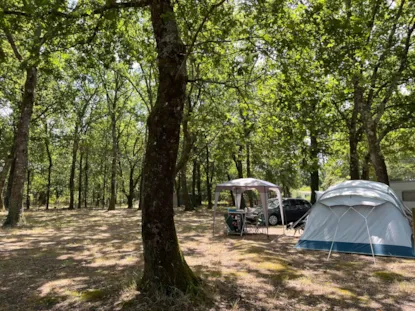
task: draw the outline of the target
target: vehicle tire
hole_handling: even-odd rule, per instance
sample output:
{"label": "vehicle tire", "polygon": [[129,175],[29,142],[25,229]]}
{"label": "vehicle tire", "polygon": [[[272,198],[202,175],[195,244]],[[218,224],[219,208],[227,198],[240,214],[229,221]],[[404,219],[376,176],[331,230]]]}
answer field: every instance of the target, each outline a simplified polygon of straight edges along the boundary
{"label": "vehicle tire", "polygon": [[273,226],[277,225],[278,221],[278,217],[275,215],[270,215],[268,221],[269,225]]}

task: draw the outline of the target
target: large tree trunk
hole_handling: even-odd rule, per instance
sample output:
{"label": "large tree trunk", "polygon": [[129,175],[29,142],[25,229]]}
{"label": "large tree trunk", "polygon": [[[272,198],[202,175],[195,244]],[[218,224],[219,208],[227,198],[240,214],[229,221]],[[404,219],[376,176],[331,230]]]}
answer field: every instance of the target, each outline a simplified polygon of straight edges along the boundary
{"label": "large tree trunk", "polygon": [[4,226],[16,226],[23,218],[22,206],[23,196],[23,190],[26,173],[28,162],[28,145],[31,119],[32,115],[35,96],[35,92],[37,81],[37,67],[29,67],[26,71],[26,79],[23,98],[21,105],[20,116],[17,127],[17,131],[14,142],[15,149],[13,156],[13,169],[9,201],[9,211]]}
{"label": "large tree trunk", "polygon": [[364,158],[364,163],[363,161],[362,168],[361,179],[364,180],[369,180],[370,170],[370,153],[367,153]]}
{"label": "large tree trunk", "polygon": [[148,118],[148,136],[143,173],[144,175],[142,223],[142,232],[144,251],[144,272],[142,280],[142,285],[145,290],[159,290],[171,292],[172,288],[176,288],[184,292],[195,290],[199,282],[187,264],[179,248],[174,222],[173,199],[173,191],[181,123],[185,98],[187,76],[186,71],[185,46],[181,40],[172,5],[169,0],[152,0],[151,5],[151,13],[153,28],[157,44],[159,79],[157,101]]}
{"label": "large tree trunk", "polygon": [[311,165],[310,176],[311,198],[311,204],[314,204],[316,201],[316,193],[319,189],[319,175],[318,154],[318,144],[316,135],[312,134],[310,136],[310,149]]}
{"label": "large tree trunk", "polygon": [[7,177],[10,169],[12,158],[12,156],[6,158],[2,171],[0,173],[0,211],[4,209],[3,198],[3,193],[6,180]]}
{"label": "large tree trunk", "polygon": [[111,187],[110,200],[108,210],[115,210],[116,200],[116,188],[117,168],[118,144],[117,140],[116,125],[116,118],[115,111],[116,99],[113,100],[113,105],[111,113],[111,125],[112,147],[112,153],[111,176]]}
{"label": "large tree trunk", "polygon": [[370,121],[366,126],[366,134],[368,142],[369,148],[370,158],[374,168],[377,180],[379,182],[389,185],[389,178],[385,161],[383,154],[381,150],[380,144],[377,137],[376,128],[373,121]]}
{"label": "large tree trunk", "polygon": [[72,150],[72,160],[70,174],[69,184],[70,196],[69,209],[71,210],[75,208],[75,201],[74,203],[75,197],[75,178],[76,162],[77,154],[79,146],[79,129],[77,124],[75,127],[74,136],[74,138]]}
{"label": "large tree trunk", "polygon": [[82,207],[82,189],[83,169],[83,151],[81,147],[80,153],[79,166],[78,185],[78,209],[81,209]]}
{"label": "large tree trunk", "polygon": [[48,176],[47,180],[46,199],[46,210],[50,209],[49,208],[50,195],[51,185],[51,174],[53,165],[51,153],[49,145],[49,135],[47,126],[47,122],[45,120],[45,128],[46,134],[45,145],[48,158],[49,165],[48,166]]}

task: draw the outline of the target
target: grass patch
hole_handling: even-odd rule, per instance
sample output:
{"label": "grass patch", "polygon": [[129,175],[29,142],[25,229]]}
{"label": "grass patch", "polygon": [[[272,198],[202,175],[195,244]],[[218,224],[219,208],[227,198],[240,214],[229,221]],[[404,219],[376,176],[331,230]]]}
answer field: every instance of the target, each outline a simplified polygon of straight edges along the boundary
{"label": "grass patch", "polygon": [[398,281],[402,281],[404,277],[400,274],[394,272],[388,271],[377,271],[372,274],[379,279],[384,282],[390,283]]}
{"label": "grass patch", "polygon": [[107,296],[107,292],[101,289],[91,289],[93,290],[88,290],[81,293],[80,295],[80,299],[83,301],[91,302],[92,301],[98,301],[103,299]]}

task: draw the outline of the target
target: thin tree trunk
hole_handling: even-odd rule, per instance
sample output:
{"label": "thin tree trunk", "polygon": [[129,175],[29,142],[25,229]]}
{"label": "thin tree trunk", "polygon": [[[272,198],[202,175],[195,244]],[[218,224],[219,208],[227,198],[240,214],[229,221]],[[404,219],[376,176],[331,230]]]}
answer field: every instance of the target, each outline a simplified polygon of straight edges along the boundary
{"label": "thin tree trunk", "polygon": [[[141,175],[139,189],[140,187],[139,198],[139,204],[138,209],[141,210],[142,210],[143,199],[144,181],[144,174],[142,173],[144,168],[145,155],[143,155],[143,157],[141,165]],[[147,145],[148,135],[148,127],[146,124],[145,131],[145,141],[144,139],[145,145]]]}
{"label": "thin tree trunk", "polygon": [[49,135],[48,130],[47,123],[45,120],[45,130],[46,134],[45,145],[48,158],[49,165],[48,166],[48,176],[47,180],[46,199],[46,210],[50,209],[49,208],[50,195],[51,183],[51,174],[53,165],[52,158],[49,145]]}
{"label": "thin tree trunk", "polygon": [[4,226],[17,226],[23,218],[22,206],[23,196],[23,191],[24,183],[28,162],[28,145],[30,129],[30,125],[35,97],[35,92],[37,81],[37,67],[29,67],[26,71],[26,79],[23,98],[21,105],[20,116],[14,141],[15,151],[13,155],[13,168],[9,201],[8,214]]}
{"label": "thin tree trunk", "polygon": [[84,189],[84,204],[85,210],[88,206],[88,200],[89,174],[89,150],[90,149],[86,148],[85,157],[84,176],[85,174]]}
{"label": "thin tree trunk", "polygon": [[[233,157],[234,162],[238,173],[238,178],[243,178],[243,166],[242,161],[240,158],[243,148],[241,144],[239,147],[239,149],[238,156],[234,154]],[[238,208],[243,209],[247,206],[246,205],[243,193],[241,196],[240,207]]]}
{"label": "thin tree trunk", "polygon": [[130,167],[129,180],[129,193],[127,197],[127,199],[128,209],[132,209],[133,207],[134,189],[135,187],[134,178],[134,167]]}
{"label": "thin tree trunk", "polygon": [[[247,143],[246,144],[246,150],[247,154],[246,161],[247,173],[247,177],[252,177],[251,173],[251,169],[250,152],[250,146],[249,142]],[[253,193],[252,191],[248,191],[247,193],[248,195],[250,207],[252,207],[254,206],[253,199]]]}
{"label": "thin tree trunk", "polygon": [[10,169],[12,158],[12,156],[9,156],[5,161],[4,165],[1,172],[0,173],[0,211],[4,209],[3,199],[3,195],[5,183]]}
{"label": "thin tree trunk", "polygon": [[[236,205],[235,198],[235,197],[232,190],[230,192],[232,203],[233,207],[234,206]],[[228,172],[227,175],[228,181],[232,180],[231,179],[230,175],[229,174]]]}
{"label": "thin tree trunk", "polygon": [[196,192],[196,188],[197,170],[197,163],[196,159],[193,160],[192,173],[192,202],[193,206],[196,206],[197,204]]}
{"label": "thin tree trunk", "polygon": [[201,206],[202,205],[202,201],[201,184],[201,173],[200,166],[201,166],[199,161],[197,161],[197,167],[196,165],[197,174],[196,172],[197,176],[196,186],[197,190],[197,206]]}
{"label": "thin tree trunk", "polygon": [[116,189],[117,169],[118,143],[117,139],[116,124],[116,110],[115,112],[116,104],[116,100],[114,97],[111,112],[111,126],[112,148],[112,153],[111,176],[111,187],[110,200],[108,210],[115,210],[116,200]]}
{"label": "thin tree trunk", "polygon": [[106,192],[107,182],[106,184],[107,176],[107,163],[105,159],[104,158],[105,163],[104,164],[104,170],[103,183],[102,200],[102,207],[105,208],[106,204]]}
{"label": "thin tree trunk", "polygon": [[26,209],[29,210],[30,208],[30,190],[31,184],[31,170],[29,169],[27,169],[27,173],[26,188]]}
{"label": "thin tree trunk", "polygon": [[78,185],[78,209],[81,209],[82,207],[82,188],[83,170],[83,152],[81,147],[80,153],[79,166]]}
{"label": "thin tree trunk", "polygon": [[187,184],[186,167],[188,166],[185,164],[181,172],[182,191],[183,197],[183,202],[185,207],[185,211],[193,211],[195,210],[191,199],[190,200]]}
{"label": "thin tree trunk", "polygon": [[205,147],[206,151],[206,166],[205,170],[206,180],[207,198],[208,204],[208,209],[212,209],[213,206],[212,201],[212,185],[210,181],[210,156],[208,144],[207,143]]}
{"label": "thin tree trunk", "polygon": [[70,192],[70,196],[69,209],[71,210],[75,208],[75,201],[74,203],[75,197],[75,178],[76,162],[77,154],[79,146],[79,130],[78,123],[75,127],[74,136],[74,138],[72,150],[72,160],[70,174],[69,186]]}
{"label": "thin tree trunk", "polygon": [[176,288],[184,292],[194,291],[199,282],[187,264],[180,250],[174,224],[173,191],[179,142],[180,129],[185,98],[187,76],[186,71],[185,47],[180,38],[172,3],[168,0],[152,0],[151,5],[151,11],[152,23],[157,45],[159,77],[157,101],[148,118],[148,127],[149,133],[143,173],[144,177],[144,199],[142,215],[142,234],[144,250],[144,272],[141,284],[144,290],[150,291],[159,290],[171,293],[172,288]]}
{"label": "thin tree trunk", "polygon": [[311,204],[314,204],[316,201],[316,193],[319,189],[319,175],[318,154],[318,143],[317,138],[314,134],[310,134],[310,144],[311,168],[310,175],[311,197]]}

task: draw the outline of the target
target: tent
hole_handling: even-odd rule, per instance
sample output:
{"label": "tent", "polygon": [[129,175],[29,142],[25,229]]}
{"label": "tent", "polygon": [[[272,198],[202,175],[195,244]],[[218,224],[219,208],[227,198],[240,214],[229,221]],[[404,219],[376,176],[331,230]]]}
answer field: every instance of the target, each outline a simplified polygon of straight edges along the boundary
{"label": "tent", "polygon": [[[282,199],[281,192],[279,186],[269,182],[258,179],[250,178],[240,178],[223,183],[216,186],[215,191],[215,199],[213,219],[213,235],[215,232],[215,226],[217,203],[219,199],[220,192],[223,190],[229,190],[234,192],[235,198],[235,204],[237,209],[240,209],[241,200],[243,192],[249,190],[257,190],[260,194],[261,201],[264,212],[266,226],[267,228],[267,236],[268,234],[268,204],[267,197],[268,191],[273,191],[277,193],[278,198],[280,207],[282,207]],[[280,208],[282,224],[284,225],[284,217],[283,210],[284,209]]]}
{"label": "tent", "polygon": [[332,251],[385,256],[414,257],[412,230],[410,222],[410,210],[405,207],[388,185],[376,182],[357,180],[352,180],[341,183],[320,194],[316,202],[313,206],[306,224],[304,232],[296,246],[301,249],[324,250],[329,251],[329,257]]}

